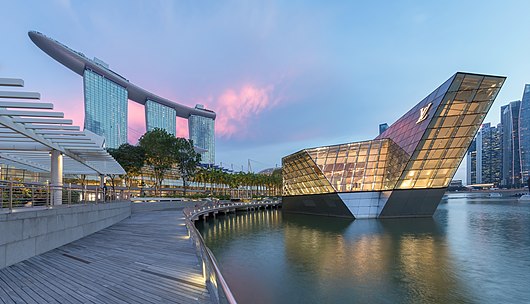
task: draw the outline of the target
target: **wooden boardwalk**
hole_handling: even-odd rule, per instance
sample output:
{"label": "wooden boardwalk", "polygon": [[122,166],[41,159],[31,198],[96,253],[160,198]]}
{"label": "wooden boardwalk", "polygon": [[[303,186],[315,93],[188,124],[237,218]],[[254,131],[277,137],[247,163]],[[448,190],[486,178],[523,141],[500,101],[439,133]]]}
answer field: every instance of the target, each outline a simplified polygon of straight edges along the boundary
{"label": "wooden boardwalk", "polygon": [[0,270],[0,303],[211,303],[202,275],[201,266],[195,252],[194,246],[188,238],[181,210],[167,210],[137,213],[117,224],[82,239],[30,259]]}

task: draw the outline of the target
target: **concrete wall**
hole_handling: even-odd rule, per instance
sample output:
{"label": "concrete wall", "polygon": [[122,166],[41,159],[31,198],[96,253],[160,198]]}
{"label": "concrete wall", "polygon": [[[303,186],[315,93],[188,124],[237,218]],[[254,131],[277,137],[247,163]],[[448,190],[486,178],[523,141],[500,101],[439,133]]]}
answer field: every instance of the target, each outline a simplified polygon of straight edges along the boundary
{"label": "concrete wall", "polygon": [[177,201],[175,202],[158,202],[136,203],[132,203],[132,213],[168,210],[181,209],[189,207],[193,207],[196,205],[202,204],[202,202],[191,202]]}
{"label": "concrete wall", "polygon": [[131,202],[117,202],[115,203],[64,206],[58,206],[51,209],[44,209],[36,210],[36,208],[18,211],[12,213],[0,214],[0,269],[66,244],[110,226],[130,216],[131,212]]}

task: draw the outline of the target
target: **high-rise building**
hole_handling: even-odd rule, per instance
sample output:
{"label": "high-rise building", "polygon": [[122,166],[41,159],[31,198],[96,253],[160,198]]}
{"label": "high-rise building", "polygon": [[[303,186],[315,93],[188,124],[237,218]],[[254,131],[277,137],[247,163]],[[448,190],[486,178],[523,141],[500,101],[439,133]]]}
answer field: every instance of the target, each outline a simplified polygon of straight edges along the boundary
{"label": "high-rise building", "polygon": [[175,109],[171,108],[155,102],[151,100],[147,100],[145,106],[146,124],[146,128],[148,132],[156,128],[165,129],[169,134],[176,135],[176,113]]}
{"label": "high-rise building", "polygon": [[476,137],[477,163],[476,169],[477,179],[477,183],[492,183],[498,185],[501,183],[502,161],[501,136],[500,126],[496,127],[492,127],[490,123],[484,123]]}
{"label": "high-rise building", "polygon": [[[189,135],[194,145],[207,151],[201,153],[201,163],[206,164],[215,164],[215,138],[214,134],[215,120],[204,116],[192,115],[188,118]],[[207,111],[203,105],[197,104],[194,108]]]}
{"label": "high-rise building", "polygon": [[127,143],[127,109],[128,103],[127,90],[123,87],[95,72],[90,69],[85,69],[83,77],[84,81],[85,109],[85,115],[84,128],[92,132],[105,138],[105,143],[107,148],[117,148],[122,144]]}
{"label": "high-rise building", "polygon": [[388,129],[389,125],[386,123],[381,123],[383,124],[379,124],[379,135],[381,134]]}
{"label": "high-rise building", "polygon": [[32,31],[28,33],[30,38],[40,49],[59,62],[79,75],[84,76],[85,92],[85,128],[97,134],[105,137],[107,146],[113,148],[127,142],[127,104],[128,100],[145,105],[146,129],[162,128],[172,134],[176,134],[176,116],[189,120],[190,132],[189,137],[201,148],[205,150],[203,160],[207,163],[214,163],[215,155],[214,122],[216,115],[214,111],[208,110],[201,106],[193,108],[172,101],[156,95],[137,86],[116,72],[109,69],[109,65],[97,58],[90,59],[80,52],[74,50],[61,43],[38,32]]}
{"label": "high-rise building", "polygon": [[467,173],[467,177],[466,181],[468,185],[476,184],[477,182],[477,171],[476,173],[477,165],[477,158],[476,143],[476,139],[473,139],[469,149],[468,149],[466,161]]}
{"label": "high-rise building", "polygon": [[508,187],[519,187],[521,184],[521,168],[519,142],[519,116],[521,101],[514,101],[501,107],[501,126],[502,130],[501,134],[502,138],[502,174],[501,185]]}
{"label": "high-rise building", "polygon": [[501,126],[502,160],[502,165],[501,186],[510,186],[513,182],[512,174],[513,152],[513,147],[511,143],[511,136],[513,129],[512,129],[510,105],[501,106]]}
{"label": "high-rise building", "polygon": [[530,176],[530,84],[526,84],[524,90],[522,99],[520,107],[519,118],[519,141],[521,168],[521,172],[522,184],[526,185],[526,183]]}

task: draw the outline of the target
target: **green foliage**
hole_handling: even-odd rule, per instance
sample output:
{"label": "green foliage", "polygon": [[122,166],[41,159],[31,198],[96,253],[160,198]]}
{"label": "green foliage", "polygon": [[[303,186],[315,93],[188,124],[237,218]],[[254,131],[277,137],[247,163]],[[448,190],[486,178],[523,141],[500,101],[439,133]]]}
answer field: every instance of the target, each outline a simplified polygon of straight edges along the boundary
{"label": "green foliage", "polygon": [[178,167],[178,170],[182,180],[183,180],[184,192],[184,196],[186,193],[187,183],[189,179],[193,177],[197,171],[197,167],[199,164],[201,159],[201,155],[194,150],[193,141],[182,138],[176,138],[174,145],[175,161]]}
{"label": "green foliage", "polygon": [[113,157],[123,168],[126,171],[125,180],[128,187],[131,187],[130,183],[132,178],[141,174],[142,167],[144,166],[146,159],[146,154],[144,148],[140,146],[134,146],[126,143],[115,149],[108,149],[108,151]]}
{"label": "green foliage", "polygon": [[146,164],[152,167],[154,173],[155,183],[155,188],[159,190],[166,174],[168,170],[170,170],[175,161],[175,146],[176,138],[165,130],[158,128],[152,130],[145,133],[139,140],[139,146],[143,148],[145,152],[145,158]]}
{"label": "green foliage", "polygon": [[142,146],[134,146],[126,143],[115,149],[108,149],[108,151],[130,176],[135,176],[140,175],[143,166],[145,162],[145,152]]}
{"label": "green foliage", "polygon": [[[243,191],[248,195],[258,197],[262,194],[268,196],[281,196],[282,182],[282,173],[281,169],[275,169],[271,175],[241,172],[233,173],[224,172],[215,168],[200,168],[193,178],[195,182],[203,184],[203,191],[207,192],[209,190],[210,194],[215,196],[226,195],[230,189],[240,189],[244,187]],[[210,189],[207,189],[207,185],[209,185]],[[225,185],[229,187],[222,187]]]}
{"label": "green foliage", "polygon": [[[211,196],[224,199],[228,199],[232,190],[238,193],[244,193],[246,197],[281,196],[282,188],[282,174],[281,169],[274,170],[271,175],[241,172],[233,173],[228,173],[216,168],[199,168],[200,154],[194,151],[193,141],[182,138],[177,138],[162,129],[157,128],[144,134],[139,140],[139,146],[125,144],[116,149],[109,149],[109,153],[120,163],[127,173],[125,177],[125,181],[129,187],[133,177],[140,175],[144,164],[148,166],[153,170],[154,184],[156,193],[160,194],[161,185],[168,172],[173,168],[177,170],[183,182],[185,197],[189,181],[193,181],[203,186],[203,194],[192,194],[191,197],[200,197]],[[111,177],[113,187],[115,180]]]}

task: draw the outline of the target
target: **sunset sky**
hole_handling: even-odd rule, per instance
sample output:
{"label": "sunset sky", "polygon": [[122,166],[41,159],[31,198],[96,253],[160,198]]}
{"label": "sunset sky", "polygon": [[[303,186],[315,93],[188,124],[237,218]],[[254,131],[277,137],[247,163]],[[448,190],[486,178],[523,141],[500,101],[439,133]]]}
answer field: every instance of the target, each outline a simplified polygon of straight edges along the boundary
{"label": "sunset sky", "polygon": [[[500,106],[521,97],[524,84],[530,82],[530,1],[506,1],[501,5],[493,1],[163,1],[2,1],[0,12],[0,77],[17,77],[25,79],[26,89],[41,92],[43,101],[52,102],[78,125],[83,126],[83,91],[82,78],[53,60],[30,41],[26,32],[37,30],[92,58],[97,57],[108,63],[112,69],[140,87],[177,102],[190,106],[200,103],[217,112],[216,129],[216,161],[237,170],[246,169],[250,158],[254,170],[281,165],[281,157],[306,147],[369,139],[377,135],[379,122],[393,122],[458,70],[507,76],[507,81],[485,122],[499,123]],[[129,139],[133,144],[145,130],[143,106],[129,102]],[[187,121],[178,118],[178,135],[187,136]],[[462,166],[456,178],[465,178]]]}

